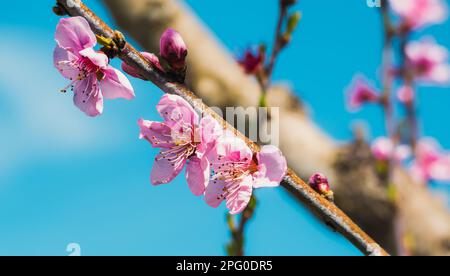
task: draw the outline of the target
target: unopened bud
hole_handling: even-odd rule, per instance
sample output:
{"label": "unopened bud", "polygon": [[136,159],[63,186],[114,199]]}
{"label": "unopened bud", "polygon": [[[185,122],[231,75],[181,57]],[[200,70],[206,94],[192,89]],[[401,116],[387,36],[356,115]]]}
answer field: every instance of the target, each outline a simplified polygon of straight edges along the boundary
{"label": "unopened bud", "polygon": [[309,185],[317,192],[330,201],[334,201],[334,195],[330,188],[330,186],[327,178],[324,174],[320,173],[315,173],[317,174],[312,175],[310,179],[309,180]]}
{"label": "unopened bud", "polygon": [[186,57],[188,53],[186,45],[180,34],[173,29],[169,28],[162,35],[160,41],[160,53],[161,57],[165,59],[170,67],[175,71],[181,71],[185,69],[186,65]]}

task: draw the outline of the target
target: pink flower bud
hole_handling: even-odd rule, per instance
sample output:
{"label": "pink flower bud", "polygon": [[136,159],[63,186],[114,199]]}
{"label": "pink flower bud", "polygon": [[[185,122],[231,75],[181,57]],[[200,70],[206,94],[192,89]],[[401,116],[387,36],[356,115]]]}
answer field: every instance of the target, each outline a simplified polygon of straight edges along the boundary
{"label": "pink flower bud", "polygon": [[184,69],[186,65],[186,57],[188,53],[186,44],[180,34],[173,29],[169,28],[162,35],[160,41],[160,53],[161,57],[165,59],[169,64],[171,68],[177,71],[180,71]]}
{"label": "pink flower bud", "polygon": [[391,139],[390,139],[386,137],[380,137],[375,140],[371,146],[372,152],[375,158],[380,161],[386,161],[390,159],[391,158],[394,151],[394,144]]}
{"label": "pink flower bud", "polygon": [[399,88],[397,92],[397,97],[400,102],[404,104],[408,104],[412,102],[414,100],[415,96],[415,94],[413,88],[409,86],[403,86]]}
{"label": "pink flower bud", "polygon": [[244,53],[243,57],[238,60],[238,62],[244,70],[246,74],[252,75],[257,73],[262,68],[264,60],[264,56],[262,52],[259,50],[255,52],[251,49],[247,49]]}
{"label": "pink flower bud", "polygon": [[347,91],[348,95],[348,106],[349,110],[354,111],[358,110],[361,106],[367,103],[376,103],[381,101],[380,96],[377,90],[372,87],[365,78],[361,76],[356,76],[351,86]]}
{"label": "pink flower bud", "polygon": [[320,173],[316,173],[310,177],[309,181],[309,185],[317,192],[328,199],[328,200],[333,201],[333,192],[332,192],[327,178],[324,174]]}

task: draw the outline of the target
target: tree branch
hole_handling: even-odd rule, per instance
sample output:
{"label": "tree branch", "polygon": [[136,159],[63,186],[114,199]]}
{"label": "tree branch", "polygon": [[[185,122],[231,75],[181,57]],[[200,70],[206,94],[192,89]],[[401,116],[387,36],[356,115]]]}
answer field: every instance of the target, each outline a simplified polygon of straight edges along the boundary
{"label": "tree branch", "polygon": [[[367,255],[389,255],[365,233],[346,215],[341,210],[318,194],[313,190],[304,182],[289,168],[287,174],[282,182],[282,186],[296,194],[298,198],[302,200],[307,207],[350,241],[363,253]],[[245,141],[250,148],[255,152],[259,151],[259,146],[251,141],[246,137],[231,126],[211,109],[207,106],[188,89],[184,85],[168,81],[165,76],[154,70],[147,60],[133,47],[127,42],[124,47],[119,52],[119,56],[124,62],[138,70],[144,77],[155,84],[166,93],[178,95],[182,97],[193,106],[194,109],[201,114],[211,115],[215,119],[225,128],[236,134],[236,136]],[[96,34],[112,39],[116,38],[115,32],[79,0],[57,0],[58,3],[63,6],[70,16],[82,16],[87,20]]]}

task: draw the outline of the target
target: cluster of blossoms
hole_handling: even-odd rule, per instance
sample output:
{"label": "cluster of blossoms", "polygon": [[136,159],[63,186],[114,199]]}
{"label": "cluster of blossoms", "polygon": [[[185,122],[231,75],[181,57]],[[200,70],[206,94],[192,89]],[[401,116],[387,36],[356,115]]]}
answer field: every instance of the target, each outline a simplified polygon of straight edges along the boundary
{"label": "cluster of blossoms", "polygon": [[[275,187],[279,185],[286,173],[287,167],[286,161],[280,150],[274,146],[265,146],[257,153],[253,153],[246,143],[230,132],[226,131],[211,117],[200,117],[188,102],[176,95],[164,95],[156,107],[163,120],[162,122],[139,120],[140,138],[149,141],[153,147],[162,149],[156,157],[151,174],[151,183],[157,185],[169,183],[185,169],[187,183],[193,194],[197,196],[203,195],[207,204],[217,208],[223,200],[231,214],[238,214],[245,209],[251,198],[253,189],[265,187]],[[54,54],[54,64],[61,74],[72,82],[68,85],[73,89],[75,105],[89,116],[97,116],[103,112],[103,97],[110,99],[121,98],[130,99],[134,98],[133,88],[124,74],[110,66],[108,56],[101,51],[94,51],[97,40],[87,21],[80,16],[60,20],[55,35],[57,44]],[[182,73],[186,66],[187,48],[179,33],[169,28],[161,37],[160,55],[164,62],[164,66],[156,55],[149,53],[141,53],[155,68],[165,73]],[[145,79],[138,71],[124,63],[121,68],[133,77]]]}
{"label": "cluster of blossoms", "polygon": [[[403,84],[396,89],[396,98],[400,104],[407,106],[413,106],[416,98],[414,86],[417,83],[422,84],[443,85],[450,84],[450,67],[448,50],[435,42],[433,38],[423,38],[416,41],[409,41],[402,50],[402,54],[405,58],[401,68],[391,68],[389,73],[394,78],[405,79]],[[442,151],[435,141],[427,138],[419,141],[413,150],[409,145],[399,145],[390,138],[382,137],[375,140],[372,145],[372,151],[375,158],[380,161],[385,162],[392,160],[399,164],[414,157],[409,167],[412,174],[422,181],[439,180],[450,181],[450,165],[448,154]],[[441,23],[447,19],[447,7],[444,0],[389,0],[390,7],[398,20],[398,25],[394,32],[402,37],[408,37],[411,32],[430,25]],[[366,104],[371,103],[386,105],[385,95],[362,76],[357,76],[347,91],[347,105],[351,111],[356,111]]]}
{"label": "cluster of blossoms", "polygon": [[244,141],[226,131],[211,117],[200,118],[190,105],[181,97],[174,95],[164,95],[157,106],[157,110],[163,119],[163,123],[143,120],[138,121],[141,131],[140,137],[150,142],[153,147],[160,148],[161,152],[156,156],[151,175],[152,184],[157,185],[169,183],[186,167],[186,179],[189,187],[193,194],[197,196],[203,195],[207,204],[213,207],[218,207],[222,201],[226,200],[226,205],[232,215],[242,212],[249,202],[254,188],[273,187],[278,187],[286,172],[287,168],[286,161],[279,149],[273,146],[263,146],[260,152],[254,154]]}

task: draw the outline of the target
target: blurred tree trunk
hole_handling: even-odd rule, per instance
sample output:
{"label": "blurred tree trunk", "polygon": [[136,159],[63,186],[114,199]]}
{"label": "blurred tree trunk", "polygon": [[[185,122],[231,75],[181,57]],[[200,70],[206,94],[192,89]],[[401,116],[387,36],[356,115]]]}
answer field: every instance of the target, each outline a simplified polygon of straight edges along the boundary
{"label": "blurred tree trunk", "polygon": [[[397,242],[400,236],[408,242],[412,254],[427,255],[450,255],[450,216],[444,204],[429,193],[427,189],[411,180],[406,173],[399,169],[394,173],[394,181],[398,188],[396,204],[390,197],[383,182],[376,174],[374,162],[367,144],[360,140],[344,147],[332,139],[311,121],[302,107],[301,101],[286,87],[276,86],[270,89],[268,96],[269,106],[280,107],[280,147],[286,156],[291,167],[300,175],[306,179],[315,172],[323,172],[330,177],[336,196],[336,204],[354,219],[363,229],[392,254],[397,253]],[[172,27],[181,33],[189,48],[187,84],[209,105],[223,108],[230,106],[250,107],[258,105],[260,91],[256,82],[244,74],[228,52],[192,12],[187,6],[175,0],[103,0],[121,28],[125,31],[145,49],[155,53],[159,53],[159,37],[167,27]]]}

